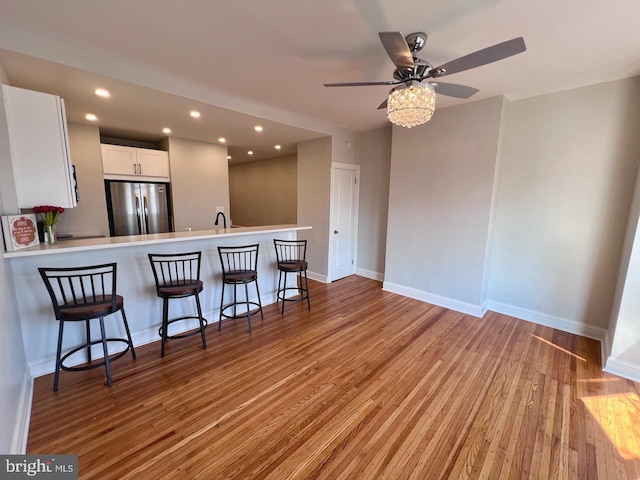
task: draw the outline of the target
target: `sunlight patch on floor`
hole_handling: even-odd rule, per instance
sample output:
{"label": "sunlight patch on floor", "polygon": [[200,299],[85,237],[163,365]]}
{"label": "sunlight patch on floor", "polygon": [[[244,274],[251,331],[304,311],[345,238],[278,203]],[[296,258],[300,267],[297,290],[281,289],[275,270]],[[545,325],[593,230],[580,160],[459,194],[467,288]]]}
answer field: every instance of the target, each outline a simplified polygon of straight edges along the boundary
{"label": "sunlight patch on floor", "polygon": [[530,333],[529,334],[529,335],[548,345],[549,345],[556,349],[574,357],[586,363],[586,359],[578,355],[577,355],[570,351],[561,347],[546,339],[537,335]]}
{"label": "sunlight patch on floor", "polygon": [[633,460],[640,459],[640,395],[633,393],[624,393],[620,394],[585,397],[581,399],[591,414],[598,423],[611,442],[616,448],[624,460]]}

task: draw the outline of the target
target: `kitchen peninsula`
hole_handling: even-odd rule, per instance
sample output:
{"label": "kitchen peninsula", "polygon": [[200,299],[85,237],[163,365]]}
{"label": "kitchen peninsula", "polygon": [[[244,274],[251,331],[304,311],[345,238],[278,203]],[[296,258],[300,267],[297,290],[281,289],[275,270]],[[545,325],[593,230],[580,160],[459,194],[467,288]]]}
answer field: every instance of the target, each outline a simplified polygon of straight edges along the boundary
{"label": "kitchen peninsula", "polygon": [[[158,331],[162,316],[162,303],[156,296],[155,285],[147,253],[174,253],[202,251],[201,279],[204,283],[204,290],[200,296],[204,315],[214,329],[217,321],[222,284],[220,264],[217,247],[259,244],[258,278],[263,306],[274,303],[278,279],[273,239],[296,239],[298,231],[311,229],[313,227],[291,224],[141,235],[64,241],[53,245],[42,245],[3,254],[12,272],[18,301],[18,312],[25,344],[27,360],[33,376],[39,376],[54,371],[57,331],[58,327],[48,294],[38,272],[38,267],[72,267],[117,262],[117,291],[122,297],[135,346],[159,340]],[[84,324],[65,326],[64,351],[84,342]],[[188,299],[171,304],[170,317],[193,314],[194,306]],[[107,337],[122,337],[124,333],[121,322],[106,322]],[[197,328],[197,319],[176,323],[173,333]],[[96,359],[101,356],[97,348],[94,353]],[[85,361],[80,354],[76,361]]]}

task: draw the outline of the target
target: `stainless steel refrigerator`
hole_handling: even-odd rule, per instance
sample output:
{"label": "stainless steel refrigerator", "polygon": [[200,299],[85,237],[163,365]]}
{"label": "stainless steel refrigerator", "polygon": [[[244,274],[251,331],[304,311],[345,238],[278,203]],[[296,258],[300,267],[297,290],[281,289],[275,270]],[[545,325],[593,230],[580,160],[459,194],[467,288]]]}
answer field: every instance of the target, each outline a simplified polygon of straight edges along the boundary
{"label": "stainless steel refrigerator", "polygon": [[147,234],[168,232],[172,231],[171,210],[168,183],[142,183],[106,180],[105,187],[108,209],[108,217],[111,236]]}

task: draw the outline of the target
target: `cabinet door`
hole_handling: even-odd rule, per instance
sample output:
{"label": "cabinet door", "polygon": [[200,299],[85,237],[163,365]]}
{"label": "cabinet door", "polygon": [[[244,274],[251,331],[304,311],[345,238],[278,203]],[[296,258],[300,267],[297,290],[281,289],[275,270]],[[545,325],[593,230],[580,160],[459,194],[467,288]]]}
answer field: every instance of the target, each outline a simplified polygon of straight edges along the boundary
{"label": "cabinet door", "polygon": [[101,144],[103,165],[103,172],[106,174],[131,175],[135,175],[138,173],[138,169],[136,157],[136,148],[102,144]]}
{"label": "cabinet door", "polygon": [[143,176],[169,178],[168,158],[168,154],[164,151],[144,149],[137,149],[138,173]]}
{"label": "cabinet door", "polygon": [[76,206],[75,190],[68,146],[68,134],[63,102],[61,98],[53,95],[2,85],[6,113],[10,151],[15,183],[18,208],[31,208],[38,205],[52,205],[71,208]]}

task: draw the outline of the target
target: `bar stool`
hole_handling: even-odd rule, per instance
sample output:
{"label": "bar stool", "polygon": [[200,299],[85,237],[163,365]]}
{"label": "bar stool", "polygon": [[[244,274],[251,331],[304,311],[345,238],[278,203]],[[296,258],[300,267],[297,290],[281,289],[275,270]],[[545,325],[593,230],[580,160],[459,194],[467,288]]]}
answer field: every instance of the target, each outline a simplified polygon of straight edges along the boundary
{"label": "bar stool", "polygon": [[[282,240],[274,239],[274,244],[276,252],[277,266],[279,273],[279,278],[276,302],[282,300],[281,314],[284,313],[285,302],[289,301],[298,302],[306,300],[310,311],[310,303],[307,272],[308,264],[306,260],[306,256],[307,240]],[[287,273],[297,273],[297,287],[287,287]],[[286,298],[286,293],[290,290],[296,290],[298,294],[298,298]],[[302,282],[303,278],[304,273],[304,287]],[[283,275],[284,273],[284,283],[282,283]]]}
{"label": "bar stool", "polygon": [[[203,290],[203,283],[200,279],[200,272],[201,252],[195,252],[176,254],[148,254],[155,280],[157,296],[163,299],[163,311],[162,326],[157,330],[162,340],[161,349],[161,359],[165,354],[165,344],[168,339],[186,338],[197,334],[201,335],[203,348],[206,349],[205,329],[208,324],[202,313],[199,295]],[[195,297],[197,316],[184,316],[171,319],[168,318],[169,300],[190,297]],[[192,332],[174,335],[168,335],[168,328],[171,323],[188,319],[198,319],[200,327]]]}
{"label": "bar stool", "polygon": [[[111,371],[110,366],[111,362],[123,356],[130,350],[133,360],[136,356],[124,308],[122,296],[116,294],[116,280],[117,266],[115,262],[101,265],[78,267],[56,268],[38,268],[51,299],[56,318],[59,322],[59,327],[53,391],[58,391],[60,369],[68,371],[82,371],[104,366],[106,371],[107,385],[112,387]],[[70,322],[85,322],[86,342],[61,356],[64,324]],[[107,338],[104,325],[104,318],[120,310],[127,338]],[[66,367],[63,363],[68,357],[86,348],[87,354],[87,365]],[[104,360],[96,364],[92,364],[91,345],[102,344]],[[101,340],[91,341],[90,321],[94,319],[99,319]],[[125,343],[127,348],[110,358],[108,350],[108,343]]]}
{"label": "bar stool", "polygon": [[[222,277],[223,281],[218,329],[220,332],[223,318],[247,318],[248,322],[249,332],[252,333],[251,314],[251,306],[257,307],[262,319],[264,319],[257,279],[257,264],[259,244],[252,245],[233,247],[218,247],[219,256],[222,268]],[[225,285],[233,285],[233,301],[225,306],[224,302],[224,297]],[[255,282],[258,301],[249,301],[248,283]],[[245,300],[240,302],[237,298],[237,285],[244,285],[245,293]],[[246,312],[239,314],[237,312],[237,305],[246,305]],[[228,315],[224,312],[233,307],[233,315]]]}

